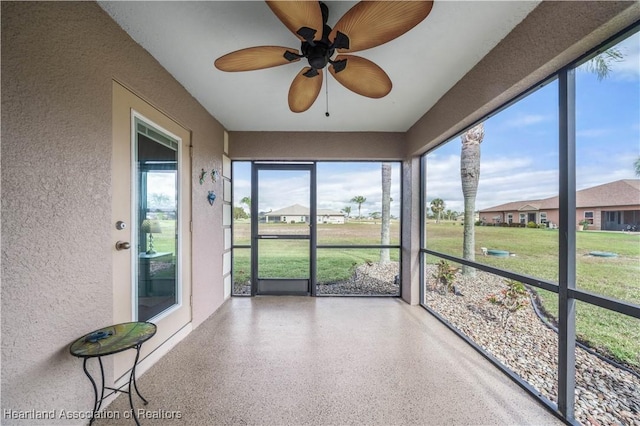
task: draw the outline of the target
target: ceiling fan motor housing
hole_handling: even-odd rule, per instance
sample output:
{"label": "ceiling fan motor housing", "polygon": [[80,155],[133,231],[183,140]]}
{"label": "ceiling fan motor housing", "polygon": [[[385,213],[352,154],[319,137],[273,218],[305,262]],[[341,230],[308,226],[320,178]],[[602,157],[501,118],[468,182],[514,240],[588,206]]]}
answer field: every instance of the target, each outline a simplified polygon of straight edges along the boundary
{"label": "ceiling fan motor housing", "polygon": [[313,47],[310,43],[306,42],[302,42],[301,50],[304,57],[308,58],[308,62],[311,67],[317,70],[324,68],[329,63],[330,57],[334,54],[335,49],[330,48],[328,44],[327,44],[322,41],[315,41]]}

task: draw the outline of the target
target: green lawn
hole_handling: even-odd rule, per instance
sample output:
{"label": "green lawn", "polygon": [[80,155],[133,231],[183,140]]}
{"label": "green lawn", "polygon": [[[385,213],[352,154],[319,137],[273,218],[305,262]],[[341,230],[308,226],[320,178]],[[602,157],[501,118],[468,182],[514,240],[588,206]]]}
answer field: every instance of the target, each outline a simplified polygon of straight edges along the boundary
{"label": "green lawn", "polygon": [[[577,288],[586,290],[636,304],[640,304],[640,236],[621,232],[601,232],[579,231],[576,238],[576,256]],[[476,261],[504,269],[556,282],[558,278],[558,231],[545,229],[486,227],[476,227]],[[576,311],[576,331],[581,340],[627,363],[640,367],[640,320],[578,301]],[[461,257],[462,237],[462,226],[449,223],[428,223],[427,228],[427,245],[429,249]],[[545,309],[553,316],[557,315],[558,305],[556,293],[538,290]],[[480,247],[506,250],[516,255],[505,258],[482,256]],[[595,257],[587,254],[593,251],[617,252],[618,257],[612,258]]]}
{"label": "green lawn", "polygon": [[[355,220],[350,220],[345,224],[317,224],[317,237],[318,245],[371,245],[380,244],[381,232],[381,225],[380,221],[364,220],[359,221]],[[262,234],[303,234],[308,233],[309,227],[306,223],[271,223],[267,224],[261,223],[258,230]],[[250,239],[251,235],[251,223],[247,220],[234,221],[234,228],[233,241],[234,245],[247,245],[251,243]],[[398,246],[400,239],[399,221],[392,219],[390,233],[390,244]]]}
{"label": "green lawn", "polygon": [[[260,240],[259,259],[260,278],[309,278],[308,256],[308,241],[290,240]],[[317,280],[319,284],[330,283],[346,280],[352,275],[354,266],[370,262],[377,262],[380,257],[380,249],[327,249],[318,248],[317,253]],[[317,224],[317,233],[318,245],[371,245],[380,244],[381,232],[380,221],[363,220],[361,221],[351,220],[346,224]],[[234,249],[234,282],[243,283],[250,279],[250,249]],[[260,223],[260,234],[308,234],[308,225],[304,223],[274,223],[268,224]],[[249,221],[235,221],[234,226],[234,245],[249,245],[251,232]],[[390,244],[399,244],[399,221],[391,221]],[[396,262],[399,258],[399,250],[390,249],[390,259]]]}
{"label": "green lawn", "polygon": [[[302,248],[299,242],[283,241],[270,241],[271,247],[260,250],[258,266],[260,278],[309,278],[308,249]],[[317,281],[319,285],[339,282],[349,279],[352,275],[355,266],[379,261],[380,255],[380,249],[317,249]],[[235,249],[233,259],[234,282],[239,283],[245,283],[250,280],[250,249]],[[390,249],[390,261],[399,261],[399,249]]]}
{"label": "green lawn", "polygon": [[[153,244],[155,252],[170,252],[175,254],[175,239],[176,229],[175,231],[176,221],[174,220],[158,220],[162,233],[153,233]],[[149,237],[147,234],[147,244]]]}

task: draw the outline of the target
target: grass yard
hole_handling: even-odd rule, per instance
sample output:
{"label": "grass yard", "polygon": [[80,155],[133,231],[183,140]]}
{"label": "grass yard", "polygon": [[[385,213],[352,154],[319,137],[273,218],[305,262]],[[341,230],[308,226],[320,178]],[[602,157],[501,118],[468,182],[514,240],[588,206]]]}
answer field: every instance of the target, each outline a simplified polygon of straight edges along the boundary
{"label": "grass yard", "polygon": [[[381,221],[365,220],[360,221],[351,220],[344,224],[317,224],[317,245],[371,245],[380,244],[381,232]],[[262,234],[307,234],[310,227],[306,223],[261,223],[258,230]],[[234,221],[233,238],[234,245],[250,245],[251,223],[247,220]],[[390,245],[398,245],[400,241],[400,228],[398,220],[392,220],[390,230]]]}
{"label": "grass yard", "polygon": [[[577,288],[589,291],[640,305],[640,235],[617,232],[582,232],[577,232],[576,249]],[[545,229],[487,227],[476,227],[476,260],[485,264],[555,282],[558,282],[558,231]],[[576,329],[580,340],[611,354],[616,358],[640,368],[640,320],[578,301],[576,311]],[[449,223],[428,223],[427,228],[427,245],[430,249],[458,256],[462,255],[462,226]],[[558,304],[557,293],[537,290],[545,308],[553,317],[557,316]],[[482,255],[480,247],[505,250],[516,255],[504,258]],[[615,252],[619,256],[614,258],[595,257],[588,254],[593,251]]]}
{"label": "grass yard", "polygon": [[[260,240],[258,269],[261,278],[309,278],[309,260],[308,240]],[[317,284],[336,283],[350,278],[356,265],[379,261],[380,249],[347,248],[343,249],[317,248]],[[332,224],[318,224],[318,245],[339,245],[380,244],[380,222],[365,221],[359,222],[354,221],[344,225]],[[250,259],[251,251],[247,249],[234,249],[234,282],[245,283],[250,280]],[[308,224],[260,224],[260,232],[264,234],[302,234],[308,230]],[[234,223],[234,244],[250,244],[250,223]],[[391,235],[391,244],[399,244],[399,225],[396,220],[392,224]],[[390,249],[390,260],[399,261],[400,249]]]}
{"label": "grass yard", "polygon": [[[162,231],[161,233],[153,233],[153,244],[155,252],[170,252],[175,254],[175,248],[176,220],[174,219],[172,220],[156,220],[159,224]],[[148,243],[149,237],[147,234],[147,245]]]}
{"label": "grass yard", "polygon": [[[285,241],[270,241],[273,245],[268,249],[260,249],[258,266],[260,278],[309,278],[308,249],[299,247],[299,242],[292,243]],[[317,249],[317,281],[319,285],[344,281],[351,277],[356,266],[366,263],[374,263],[379,261],[380,255],[380,249]],[[233,259],[234,283],[245,283],[249,281],[251,272],[250,261],[251,249],[235,249]],[[398,262],[399,257],[399,249],[390,249],[390,260]]]}

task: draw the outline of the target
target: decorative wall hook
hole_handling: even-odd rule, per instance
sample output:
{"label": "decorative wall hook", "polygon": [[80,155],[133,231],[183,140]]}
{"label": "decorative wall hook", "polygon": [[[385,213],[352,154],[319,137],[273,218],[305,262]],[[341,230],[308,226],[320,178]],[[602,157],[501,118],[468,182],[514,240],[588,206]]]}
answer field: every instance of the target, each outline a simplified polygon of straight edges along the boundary
{"label": "decorative wall hook", "polygon": [[209,191],[207,197],[208,201],[210,205],[213,205],[214,201],[215,201],[216,197],[215,193],[213,191]]}
{"label": "decorative wall hook", "polygon": [[[212,183],[216,183],[217,179],[219,176],[219,172],[215,168],[210,171],[206,171],[203,167],[199,174],[199,181],[200,185],[203,185],[206,177],[208,175],[210,176]],[[216,198],[216,194],[212,191],[208,191],[207,198],[210,205],[213,205]]]}

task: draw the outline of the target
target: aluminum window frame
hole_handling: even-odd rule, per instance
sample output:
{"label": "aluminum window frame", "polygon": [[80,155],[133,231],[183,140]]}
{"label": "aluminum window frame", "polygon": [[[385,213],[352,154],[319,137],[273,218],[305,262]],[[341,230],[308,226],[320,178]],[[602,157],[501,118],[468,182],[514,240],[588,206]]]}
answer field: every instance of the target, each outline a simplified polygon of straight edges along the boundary
{"label": "aluminum window frame", "polygon": [[[579,424],[575,419],[575,357],[576,337],[575,310],[577,301],[640,319],[640,305],[576,288],[576,228],[574,224],[576,211],[576,183],[575,72],[578,67],[593,57],[640,31],[640,22],[636,22],[512,99],[423,154],[420,163],[420,212],[421,216],[419,261],[420,269],[420,305],[473,347],[558,417],[569,424]],[[467,260],[428,249],[425,232],[426,210],[425,190],[426,186],[426,156],[440,146],[453,140],[469,129],[506,109],[555,79],[558,79],[559,127],[559,231],[558,264],[559,268],[558,285],[552,282]],[[456,328],[425,303],[425,278],[426,254],[465,265],[509,279],[516,280],[534,287],[558,293],[558,399],[557,404],[545,397],[537,390]]]}

